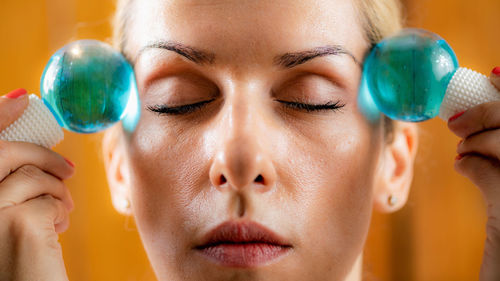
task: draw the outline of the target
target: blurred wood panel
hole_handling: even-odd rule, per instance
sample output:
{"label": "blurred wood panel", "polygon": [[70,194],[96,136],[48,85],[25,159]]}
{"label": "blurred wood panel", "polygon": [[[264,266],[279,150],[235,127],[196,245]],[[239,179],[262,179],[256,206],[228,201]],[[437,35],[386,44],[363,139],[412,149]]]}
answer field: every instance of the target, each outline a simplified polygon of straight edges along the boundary
{"label": "blurred wood panel", "polygon": [[[485,220],[484,207],[478,190],[466,179],[454,172],[453,163],[457,138],[450,133],[442,120],[432,120],[421,124],[421,143],[415,170],[415,178],[408,204],[401,211],[389,215],[374,213],[365,253],[365,280],[405,280],[409,281],[460,280],[477,280],[482,253]],[[56,151],[76,162],[77,170],[76,176],[67,182],[75,200],[76,208],[71,217],[71,227],[61,238],[69,276],[71,281],[98,280],[155,280],[132,221],[116,213],[112,207],[102,164],[99,155],[100,137],[66,133],[65,141],[56,147]],[[0,5],[0,33],[2,40],[0,47],[0,93],[5,93],[20,86],[38,94],[40,75],[51,54],[65,43],[78,39],[91,38],[110,42],[110,21],[114,6],[114,0],[29,0],[25,1],[1,0]],[[445,38],[455,50],[461,64],[488,74],[495,65],[500,65],[500,34],[498,22],[500,15],[500,0],[455,1],[407,0],[408,25],[433,30]]]}

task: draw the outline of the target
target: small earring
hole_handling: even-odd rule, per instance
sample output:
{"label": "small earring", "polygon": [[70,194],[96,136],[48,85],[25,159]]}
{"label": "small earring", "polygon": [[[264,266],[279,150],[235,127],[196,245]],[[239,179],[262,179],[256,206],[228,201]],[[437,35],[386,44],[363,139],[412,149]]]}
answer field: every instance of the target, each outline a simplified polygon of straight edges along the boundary
{"label": "small earring", "polygon": [[130,200],[129,202],[128,198],[124,198],[120,200],[119,204],[119,208],[124,212],[128,211],[130,207]]}
{"label": "small earring", "polygon": [[397,204],[397,198],[396,196],[391,194],[388,198],[388,202],[389,206],[393,207],[394,206]]}

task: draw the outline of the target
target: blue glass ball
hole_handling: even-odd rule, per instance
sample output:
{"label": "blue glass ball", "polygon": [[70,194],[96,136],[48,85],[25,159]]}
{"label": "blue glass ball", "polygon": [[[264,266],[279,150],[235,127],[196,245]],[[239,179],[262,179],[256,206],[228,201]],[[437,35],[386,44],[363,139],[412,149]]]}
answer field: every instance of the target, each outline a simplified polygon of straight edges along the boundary
{"label": "blue glass ball", "polygon": [[450,46],[439,36],[431,32],[421,29],[409,29],[404,30],[396,35],[385,39],[379,43],[372,49],[365,62],[363,70],[363,76],[373,99],[379,110],[392,119],[416,122],[426,120],[437,116],[448,85],[452,77],[458,68],[458,62],[456,56]]}
{"label": "blue glass ball", "polygon": [[41,80],[41,93],[42,99],[52,112],[61,126],[68,130],[80,133],[94,133],[105,129],[124,118],[130,108],[137,109],[129,104],[130,100],[137,102],[137,87],[134,72],[132,67],[121,53],[104,43],[94,40],[79,40],[71,43],[58,50],[50,59],[44,70]]}

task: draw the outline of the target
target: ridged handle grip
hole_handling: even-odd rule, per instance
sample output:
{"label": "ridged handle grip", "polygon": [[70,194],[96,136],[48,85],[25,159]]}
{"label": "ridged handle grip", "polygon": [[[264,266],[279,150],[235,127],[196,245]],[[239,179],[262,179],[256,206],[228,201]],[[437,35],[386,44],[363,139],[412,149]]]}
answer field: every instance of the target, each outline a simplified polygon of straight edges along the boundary
{"label": "ridged handle grip", "polygon": [[440,108],[439,117],[446,121],[451,117],[456,114],[477,105],[488,102],[500,100],[500,93],[490,81],[488,77],[475,71],[461,67],[456,72],[449,83],[442,103]]}
{"label": "ridged handle grip", "polygon": [[64,133],[55,118],[47,107],[40,98],[33,94],[30,94],[28,107],[24,111],[23,115],[5,129],[0,132],[0,139],[8,141],[20,141],[34,143],[49,148],[53,147],[61,141],[64,137]]}

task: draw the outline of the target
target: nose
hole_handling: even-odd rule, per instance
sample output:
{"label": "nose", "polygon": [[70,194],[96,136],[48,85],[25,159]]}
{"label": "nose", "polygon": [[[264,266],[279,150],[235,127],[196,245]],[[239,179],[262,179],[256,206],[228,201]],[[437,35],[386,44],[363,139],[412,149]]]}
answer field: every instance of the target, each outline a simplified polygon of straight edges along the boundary
{"label": "nose", "polygon": [[276,184],[276,174],[270,153],[269,138],[266,138],[266,120],[256,109],[252,102],[246,99],[233,98],[233,101],[227,101],[217,135],[220,139],[213,162],[210,168],[210,179],[212,184],[220,190],[237,190],[248,189],[259,192],[265,192],[271,190]]}

